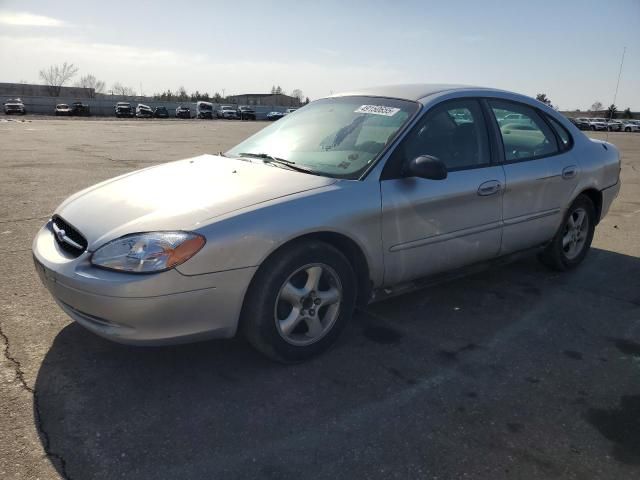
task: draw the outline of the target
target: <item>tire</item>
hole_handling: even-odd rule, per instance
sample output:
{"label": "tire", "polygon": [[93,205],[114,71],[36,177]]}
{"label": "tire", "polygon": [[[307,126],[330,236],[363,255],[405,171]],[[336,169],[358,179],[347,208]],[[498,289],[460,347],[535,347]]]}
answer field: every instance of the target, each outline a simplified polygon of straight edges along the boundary
{"label": "tire", "polygon": [[625,132],[631,132],[631,128],[630,127],[626,127],[625,130]]}
{"label": "tire", "polygon": [[262,264],[252,281],[244,301],[241,317],[241,328],[248,341],[259,351],[274,360],[283,363],[298,363],[311,358],[325,351],[333,345],[354,312],[357,288],[355,274],[347,258],[333,246],[319,241],[301,241],[277,251]]}
{"label": "tire", "polygon": [[[589,251],[595,230],[596,216],[596,211],[592,201],[586,195],[580,194],[567,210],[561,225],[556,234],[544,251],[540,253],[538,257],[541,262],[554,270],[565,271],[575,268],[583,261]],[[576,231],[571,222],[575,224],[579,222],[583,226]],[[584,219],[580,220],[580,213],[584,213]]]}
{"label": "tire", "polygon": [[597,130],[596,129],[596,127],[592,125],[591,127],[590,125],[590,129],[593,131]]}

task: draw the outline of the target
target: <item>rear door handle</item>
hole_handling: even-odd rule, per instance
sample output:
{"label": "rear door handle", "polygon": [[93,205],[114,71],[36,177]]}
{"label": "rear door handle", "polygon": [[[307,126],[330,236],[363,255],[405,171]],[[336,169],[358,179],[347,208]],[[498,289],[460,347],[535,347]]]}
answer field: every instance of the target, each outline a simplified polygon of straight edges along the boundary
{"label": "rear door handle", "polygon": [[575,165],[571,165],[564,168],[563,167],[562,174],[562,178],[565,179],[569,179],[573,178],[577,175],[578,169],[579,168]]}
{"label": "rear door handle", "polygon": [[477,191],[478,195],[482,196],[486,196],[491,195],[498,193],[501,189],[502,185],[498,180],[494,180],[484,182],[479,186]]}

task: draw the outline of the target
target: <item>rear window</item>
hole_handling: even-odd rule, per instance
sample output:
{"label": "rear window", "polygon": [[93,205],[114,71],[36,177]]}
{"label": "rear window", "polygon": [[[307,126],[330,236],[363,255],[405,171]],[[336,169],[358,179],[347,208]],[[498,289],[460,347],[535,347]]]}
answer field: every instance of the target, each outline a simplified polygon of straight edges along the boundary
{"label": "rear window", "polygon": [[558,122],[552,117],[547,115],[546,117],[549,122],[550,123],[560,139],[561,143],[561,150],[565,151],[571,148],[572,144],[572,138],[568,131]]}

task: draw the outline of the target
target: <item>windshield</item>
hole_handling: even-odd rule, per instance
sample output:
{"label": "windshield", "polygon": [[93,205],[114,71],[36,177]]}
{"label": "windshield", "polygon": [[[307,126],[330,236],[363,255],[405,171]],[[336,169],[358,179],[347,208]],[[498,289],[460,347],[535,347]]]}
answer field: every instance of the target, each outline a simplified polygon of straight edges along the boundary
{"label": "windshield", "polygon": [[295,112],[282,118],[272,125],[265,128],[227,152],[227,156],[240,157],[243,153],[256,154],[265,154],[292,162],[299,166],[327,176],[357,179],[370,166],[385,147],[395,136],[400,129],[417,110],[419,106],[416,102],[385,98],[352,96],[322,99],[314,102]]}
{"label": "windshield", "polygon": [[203,104],[199,104],[199,109],[202,110],[212,110],[212,106],[211,104],[207,104],[201,103]]}

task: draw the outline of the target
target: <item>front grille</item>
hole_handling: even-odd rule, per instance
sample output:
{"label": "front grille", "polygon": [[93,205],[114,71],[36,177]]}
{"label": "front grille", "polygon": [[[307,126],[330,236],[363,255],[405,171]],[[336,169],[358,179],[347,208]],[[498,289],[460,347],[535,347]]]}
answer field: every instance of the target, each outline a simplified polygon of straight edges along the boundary
{"label": "front grille", "polygon": [[[54,238],[61,249],[73,256],[76,257],[80,256],[87,248],[88,244],[87,240],[72,226],[60,217],[56,215],[53,216],[52,221],[56,228],[54,228]],[[56,229],[59,231],[64,231],[64,236],[56,234]],[[64,237],[72,241],[74,244],[66,241]],[[80,247],[79,249],[76,245]]]}

